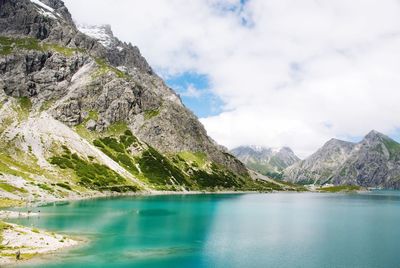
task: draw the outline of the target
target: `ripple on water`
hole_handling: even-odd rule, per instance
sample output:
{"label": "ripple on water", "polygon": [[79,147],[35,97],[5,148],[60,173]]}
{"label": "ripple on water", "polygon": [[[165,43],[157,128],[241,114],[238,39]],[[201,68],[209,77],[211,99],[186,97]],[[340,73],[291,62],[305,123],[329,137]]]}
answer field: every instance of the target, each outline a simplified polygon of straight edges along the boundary
{"label": "ripple on water", "polygon": [[190,254],[190,253],[195,252],[196,249],[193,247],[166,247],[162,248],[140,249],[132,250],[128,250],[122,253],[123,258],[128,259],[140,259],[161,258],[166,257],[174,255],[174,256]]}
{"label": "ripple on water", "polygon": [[142,210],[138,210],[136,211],[138,215],[143,216],[151,216],[149,217],[158,216],[166,216],[175,215],[176,213],[177,212],[165,209],[146,209]]}

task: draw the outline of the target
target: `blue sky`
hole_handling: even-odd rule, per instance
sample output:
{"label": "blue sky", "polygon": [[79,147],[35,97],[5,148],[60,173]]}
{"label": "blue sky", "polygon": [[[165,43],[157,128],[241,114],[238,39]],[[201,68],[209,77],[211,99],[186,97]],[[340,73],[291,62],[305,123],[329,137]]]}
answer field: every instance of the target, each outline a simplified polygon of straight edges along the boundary
{"label": "blue sky", "polygon": [[208,77],[204,75],[192,72],[185,72],[185,73],[173,76],[166,79],[167,85],[176,91],[180,95],[182,100],[186,107],[187,107],[191,110],[200,118],[212,116],[219,114],[222,110],[223,103],[222,103],[221,99],[211,92]]}
{"label": "blue sky", "polygon": [[400,89],[400,2],[396,0],[377,1],[373,0],[352,1],[344,0],[289,0],[285,1],[265,0],[191,0],[189,6],[185,0],[164,1],[119,0],[117,5],[110,5],[110,0],[64,0],[77,22],[89,24],[111,24],[116,37],[136,45],[152,67],[164,76],[168,85],[179,93],[185,105],[199,117],[209,135],[220,144],[230,148],[245,144],[263,145],[272,147],[289,146],[299,155],[304,157],[314,152],[332,137],[357,141],[373,129],[399,140],[400,130]]}

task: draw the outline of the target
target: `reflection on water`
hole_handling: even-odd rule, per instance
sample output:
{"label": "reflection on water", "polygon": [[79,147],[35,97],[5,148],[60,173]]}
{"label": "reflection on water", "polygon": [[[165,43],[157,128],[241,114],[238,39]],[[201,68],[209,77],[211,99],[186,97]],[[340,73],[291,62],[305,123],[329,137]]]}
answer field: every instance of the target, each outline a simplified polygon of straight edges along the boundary
{"label": "reflection on water", "polygon": [[49,206],[41,207],[41,216],[15,220],[21,224],[87,237],[91,242],[73,251],[56,254],[57,258],[37,264],[38,267],[92,267],[142,267],[396,267],[400,260],[398,249],[400,242],[400,193],[395,191],[379,191],[359,194],[328,194],[294,193],[229,195],[185,195],[111,198],[70,202],[61,206]]}

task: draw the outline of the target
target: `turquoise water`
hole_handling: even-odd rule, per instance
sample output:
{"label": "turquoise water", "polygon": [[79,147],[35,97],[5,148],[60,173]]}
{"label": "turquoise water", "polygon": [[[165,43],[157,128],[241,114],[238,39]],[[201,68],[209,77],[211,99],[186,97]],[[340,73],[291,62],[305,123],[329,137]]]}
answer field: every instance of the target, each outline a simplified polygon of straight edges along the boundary
{"label": "turquoise water", "polygon": [[41,217],[15,220],[17,223],[88,238],[90,242],[83,247],[55,255],[52,259],[37,264],[36,267],[319,267],[400,267],[400,193],[393,191],[359,194],[333,194],[299,193],[217,195],[191,195],[132,197],[79,201],[41,207]]}

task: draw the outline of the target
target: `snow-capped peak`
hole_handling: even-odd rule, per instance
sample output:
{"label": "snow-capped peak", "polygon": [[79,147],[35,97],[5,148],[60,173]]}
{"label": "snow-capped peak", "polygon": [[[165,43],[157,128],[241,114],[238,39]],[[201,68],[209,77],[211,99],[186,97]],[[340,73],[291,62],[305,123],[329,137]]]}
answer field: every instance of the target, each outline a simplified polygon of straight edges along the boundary
{"label": "snow-capped peak", "polygon": [[265,147],[257,145],[250,145],[249,148],[257,152],[260,152],[264,150],[265,148]]}
{"label": "snow-capped peak", "polygon": [[99,25],[101,26],[96,25],[92,25],[80,24],[81,25],[77,25],[79,31],[99,41],[104,47],[109,48],[111,47],[113,42],[113,38],[114,38],[109,25]]}
{"label": "snow-capped peak", "polygon": [[279,153],[282,149],[284,147],[269,147],[258,145],[249,145],[251,146],[247,146],[251,149],[256,152],[270,151],[271,152],[275,154],[275,153]]}
{"label": "snow-capped peak", "polygon": [[279,153],[281,151],[282,147],[274,147],[276,148],[271,148],[272,152],[275,153]]}
{"label": "snow-capped peak", "polygon": [[248,145],[250,146],[245,146],[252,150],[259,153],[268,151],[274,154],[276,154],[280,152],[281,151],[287,147],[268,147],[260,145]]}

